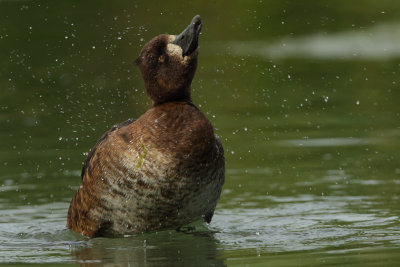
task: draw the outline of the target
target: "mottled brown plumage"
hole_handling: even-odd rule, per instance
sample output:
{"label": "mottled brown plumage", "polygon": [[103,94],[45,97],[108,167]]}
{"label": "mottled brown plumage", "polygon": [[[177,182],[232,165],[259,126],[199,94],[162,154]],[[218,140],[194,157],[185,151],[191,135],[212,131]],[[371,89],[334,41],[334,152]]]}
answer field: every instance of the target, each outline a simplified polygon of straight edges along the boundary
{"label": "mottled brown plumage", "polygon": [[129,120],[114,126],[111,130],[104,134],[90,152],[82,170],[82,185],[73,198],[68,213],[67,227],[84,235],[91,236],[110,236],[165,229],[175,229],[202,217],[206,222],[210,222],[224,182],[224,158],[222,145],[215,136],[211,123],[191,101],[190,86],[197,66],[197,39],[202,26],[200,17],[196,16],[186,30],[178,36],[158,35],[144,46],[136,62],[142,74],[148,95],[153,101],[152,107],[144,114],[136,120]]}

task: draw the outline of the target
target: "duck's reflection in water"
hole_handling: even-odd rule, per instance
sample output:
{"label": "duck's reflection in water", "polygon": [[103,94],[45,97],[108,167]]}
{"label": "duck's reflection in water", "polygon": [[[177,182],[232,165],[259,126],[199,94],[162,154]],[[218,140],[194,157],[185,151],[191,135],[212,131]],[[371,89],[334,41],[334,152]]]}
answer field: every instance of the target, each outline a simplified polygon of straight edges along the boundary
{"label": "duck's reflection in water", "polygon": [[72,253],[77,259],[81,266],[128,266],[126,265],[136,266],[225,266],[222,257],[218,257],[218,242],[211,231],[187,233],[172,231],[164,231],[162,232],[145,234],[121,238],[94,238],[86,242],[84,246],[72,246]]}

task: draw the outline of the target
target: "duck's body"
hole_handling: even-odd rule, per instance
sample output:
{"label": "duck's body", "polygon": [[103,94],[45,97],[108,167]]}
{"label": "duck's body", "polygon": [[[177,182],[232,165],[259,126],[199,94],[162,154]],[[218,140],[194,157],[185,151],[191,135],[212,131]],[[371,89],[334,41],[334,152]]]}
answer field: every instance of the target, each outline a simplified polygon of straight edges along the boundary
{"label": "duck's body", "polygon": [[[137,120],[130,120],[115,126],[101,138],[89,154],[82,171],[82,185],[72,200],[68,213],[67,227],[77,232],[90,236],[129,234],[153,230],[177,228],[202,217],[205,221],[210,222],[224,182],[224,159],[222,145],[215,136],[211,123],[192,102],[190,96],[190,83],[195,71],[197,60],[197,50],[186,56],[182,53],[182,59],[175,58],[176,45],[168,46],[177,38],[166,35],[157,37],[146,45],[137,61],[145,80],[148,94],[153,101],[153,106]],[[165,52],[162,65],[153,66],[149,59],[153,59],[153,52],[160,50],[162,44]],[[171,68],[175,77],[165,78]],[[170,66],[163,67],[167,59]],[[171,84],[180,84],[175,89]],[[197,36],[201,29],[196,29]]]}

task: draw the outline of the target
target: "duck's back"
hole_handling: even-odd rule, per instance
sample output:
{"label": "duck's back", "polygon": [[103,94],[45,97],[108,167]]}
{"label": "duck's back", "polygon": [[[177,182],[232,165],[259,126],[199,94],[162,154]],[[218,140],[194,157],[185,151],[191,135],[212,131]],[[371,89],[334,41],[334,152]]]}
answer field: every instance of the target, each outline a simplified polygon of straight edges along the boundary
{"label": "duck's back", "polygon": [[208,222],[210,221],[224,182],[224,161],[222,145],[215,137],[211,123],[191,102],[168,102],[151,108],[136,121],[129,121],[114,128],[103,136],[89,154],[82,172],[83,184],[72,200],[68,215],[68,227],[89,236],[122,234],[169,228],[177,228],[202,216]]}

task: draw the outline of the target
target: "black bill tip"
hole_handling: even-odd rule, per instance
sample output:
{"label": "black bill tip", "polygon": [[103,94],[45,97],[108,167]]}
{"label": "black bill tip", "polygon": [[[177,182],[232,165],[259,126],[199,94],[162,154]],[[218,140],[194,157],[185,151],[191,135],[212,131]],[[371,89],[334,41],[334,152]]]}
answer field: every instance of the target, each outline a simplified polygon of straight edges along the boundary
{"label": "black bill tip", "polygon": [[198,45],[198,38],[202,28],[202,21],[200,15],[195,15],[197,16],[194,16],[191,22],[185,30],[177,36],[173,43],[180,46],[182,49],[182,55],[183,57],[191,54],[197,49]]}

